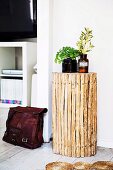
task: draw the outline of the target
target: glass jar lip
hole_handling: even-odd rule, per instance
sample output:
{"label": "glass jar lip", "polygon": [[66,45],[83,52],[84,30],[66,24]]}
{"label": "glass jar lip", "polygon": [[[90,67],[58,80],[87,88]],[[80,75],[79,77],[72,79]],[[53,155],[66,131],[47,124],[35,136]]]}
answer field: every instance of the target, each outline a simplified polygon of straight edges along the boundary
{"label": "glass jar lip", "polygon": [[80,57],[83,58],[87,58],[87,54],[81,54]]}
{"label": "glass jar lip", "polygon": [[84,53],[80,54],[80,56],[87,56],[87,54],[82,54]]}
{"label": "glass jar lip", "polygon": [[69,58],[65,58],[67,59],[63,59],[63,62],[66,62],[64,61],[68,62],[72,61],[76,61],[76,57],[75,59]]}
{"label": "glass jar lip", "polygon": [[73,60],[71,58],[67,58],[63,60],[64,64],[65,62],[68,63],[69,63]]}

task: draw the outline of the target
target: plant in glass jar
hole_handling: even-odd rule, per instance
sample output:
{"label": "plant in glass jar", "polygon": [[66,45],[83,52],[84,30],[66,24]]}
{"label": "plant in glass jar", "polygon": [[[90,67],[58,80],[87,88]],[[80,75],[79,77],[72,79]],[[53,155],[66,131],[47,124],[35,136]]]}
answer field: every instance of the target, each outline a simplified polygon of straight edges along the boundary
{"label": "plant in glass jar", "polygon": [[89,72],[88,71],[89,61],[87,58],[87,55],[92,49],[94,47],[91,41],[93,37],[92,32],[92,30],[88,28],[85,28],[83,32],[82,30],[80,37],[78,42],[77,40],[76,46],[77,44],[77,49],[79,50],[80,54],[80,59],[78,61],[78,72],[85,73]]}
{"label": "plant in glass jar", "polygon": [[76,50],[76,49],[72,47],[67,46],[62,48],[57,52],[55,59],[55,63],[59,63],[58,64],[62,63],[62,72],[77,72],[77,65],[76,56],[77,58],[80,54],[79,50]]}

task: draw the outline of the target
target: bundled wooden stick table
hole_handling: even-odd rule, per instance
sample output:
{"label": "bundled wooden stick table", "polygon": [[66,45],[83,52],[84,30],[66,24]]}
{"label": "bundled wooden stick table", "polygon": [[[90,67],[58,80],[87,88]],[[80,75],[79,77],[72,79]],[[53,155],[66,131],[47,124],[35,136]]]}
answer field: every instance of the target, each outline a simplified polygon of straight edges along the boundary
{"label": "bundled wooden stick table", "polygon": [[96,73],[53,73],[52,99],[52,116],[53,138],[53,152],[56,153],[67,156],[78,157],[82,157],[94,155],[96,154],[97,136],[97,77]]}

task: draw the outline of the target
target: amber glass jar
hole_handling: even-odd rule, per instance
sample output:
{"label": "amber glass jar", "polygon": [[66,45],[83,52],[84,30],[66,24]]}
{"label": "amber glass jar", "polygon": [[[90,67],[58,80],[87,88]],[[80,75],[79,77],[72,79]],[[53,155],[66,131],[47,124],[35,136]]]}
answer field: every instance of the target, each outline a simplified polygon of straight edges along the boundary
{"label": "amber glass jar", "polygon": [[88,73],[89,61],[87,58],[87,54],[82,54],[81,53],[80,58],[78,61],[78,72],[81,73]]}

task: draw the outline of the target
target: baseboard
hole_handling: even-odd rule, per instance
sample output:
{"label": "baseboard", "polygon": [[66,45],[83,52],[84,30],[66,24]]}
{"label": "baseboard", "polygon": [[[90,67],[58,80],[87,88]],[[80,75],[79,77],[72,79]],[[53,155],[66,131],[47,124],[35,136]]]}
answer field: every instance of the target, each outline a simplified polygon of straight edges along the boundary
{"label": "baseboard", "polygon": [[100,140],[97,142],[97,146],[109,148],[113,148],[113,141],[104,140]]}

